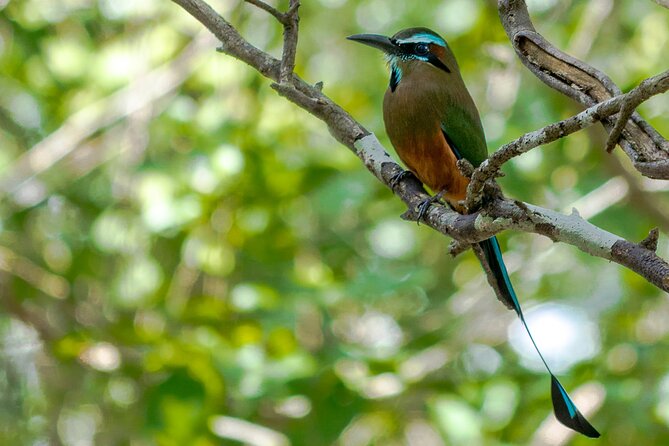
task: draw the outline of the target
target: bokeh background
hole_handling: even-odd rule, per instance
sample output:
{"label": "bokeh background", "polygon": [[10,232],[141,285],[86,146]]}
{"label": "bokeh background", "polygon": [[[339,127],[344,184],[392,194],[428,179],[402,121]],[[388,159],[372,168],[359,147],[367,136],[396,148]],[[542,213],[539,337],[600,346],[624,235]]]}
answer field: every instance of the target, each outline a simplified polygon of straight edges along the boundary
{"label": "bokeh background", "polygon": [[[400,220],[403,205],[368,173],[357,158],[333,140],[322,123],[277,96],[260,74],[214,51],[217,44],[196,21],[169,0],[0,0],[0,445],[352,445],[461,445],[594,444],[554,424],[548,378],[515,318],[493,296],[471,251],[453,259],[447,253],[448,240],[426,227]],[[500,235],[510,273],[538,342],[556,371],[604,436],[600,445],[669,445],[669,301],[666,295],[628,270],[539,236],[514,232]],[[390,34],[408,26],[428,26],[442,33],[457,54],[465,79],[481,111],[491,150],[533,129],[578,112],[580,107],[538,82],[517,60],[500,25],[494,1],[474,0],[303,1],[297,72],[310,82],[324,81],[324,91],[386,142],[380,109],[388,77],[381,54],[343,39],[360,31]],[[594,127],[508,162],[501,185],[509,196],[569,213],[574,206],[596,225],[632,240],[641,240],[653,226],[663,230],[658,253],[668,259],[669,199],[667,183],[641,179],[618,150],[611,156],[601,153],[606,134]],[[550,41],[608,73],[625,90],[668,67],[669,11],[648,0],[528,0],[537,27]],[[212,4],[252,42],[278,56],[282,30],[268,15],[238,0],[212,0]],[[640,112],[665,135],[669,135],[669,102],[665,94],[641,105]]]}

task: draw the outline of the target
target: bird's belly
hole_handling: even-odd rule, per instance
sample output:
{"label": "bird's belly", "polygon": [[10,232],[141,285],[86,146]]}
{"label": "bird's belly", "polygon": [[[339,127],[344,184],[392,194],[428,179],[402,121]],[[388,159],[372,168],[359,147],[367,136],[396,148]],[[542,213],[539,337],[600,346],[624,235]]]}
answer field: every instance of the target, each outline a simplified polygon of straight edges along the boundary
{"label": "bird's belly", "polygon": [[466,190],[469,180],[461,174],[456,164],[457,159],[440,130],[430,137],[418,137],[408,138],[401,141],[393,142],[399,157],[416,176],[427,186],[435,192],[444,192],[444,198],[454,205],[459,201],[466,198]]}

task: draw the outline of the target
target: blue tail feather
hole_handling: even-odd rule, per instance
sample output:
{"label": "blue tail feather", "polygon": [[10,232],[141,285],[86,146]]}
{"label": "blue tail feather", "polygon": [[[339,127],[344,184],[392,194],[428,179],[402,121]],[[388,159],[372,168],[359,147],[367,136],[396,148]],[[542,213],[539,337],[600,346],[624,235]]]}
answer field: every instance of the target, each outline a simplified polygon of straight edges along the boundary
{"label": "blue tail feather", "polygon": [[595,438],[600,436],[599,432],[592,426],[578,410],[560,382],[552,372],[536,343],[525,320],[522,310],[508,275],[503,259],[500,247],[496,236],[478,243],[483,251],[489,267],[495,278],[498,287],[506,304],[515,310],[523,325],[534,347],[551,377],[551,393],[555,416],[564,425],[588,437]]}

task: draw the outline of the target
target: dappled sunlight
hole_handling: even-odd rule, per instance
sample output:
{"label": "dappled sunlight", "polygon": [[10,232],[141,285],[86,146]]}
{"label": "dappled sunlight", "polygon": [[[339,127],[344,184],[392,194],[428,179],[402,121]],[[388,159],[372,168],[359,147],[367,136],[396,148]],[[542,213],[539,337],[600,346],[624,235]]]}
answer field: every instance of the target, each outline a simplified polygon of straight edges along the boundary
{"label": "dappled sunlight", "polygon": [[359,317],[349,314],[334,322],[333,331],[339,336],[348,342],[360,345],[368,350],[369,355],[381,358],[390,356],[397,352],[403,340],[403,334],[399,325],[388,315],[376,312],[367,312]]}
{"label": "dappled sunlight", "polygon": [[495,374],[500,368],[502,361],[501,355],[495,350],[488,346],[480,344],[471,344],[464,353],[462,359],[464,368],[467,373],[474,376],[489,376]]}
{"label": "dappled sunlight", "polygon": [[482,443],[481,420],[479,413],[470,406],[463,400],[453,397],[439,397],[430,404],[433,416],[437,424],[448,440],[453,444],[465,444],[474,446]]}
{"label": "dappled sunlight", "polygon": [[105,372],[110,372],[118,369],[121,365],[121,358],[120,353],[114,345],[102,342],[91,346],[82,352],[79,357],[82,362],[97,370]]}
{"label": "dappled sunlight", "polygon": [[375,253],[383,257],[392,258],[396,258],[403,257],[415,249],[415,240],[413,231],[407,225],[400,221],[394,219],[382,222],[372,229],[368,236],[370,244]]}
{"label": "dappled sunlight", "polygon": [[[591,322],[585,312],[577,308],[555,304],[546,304],[531,308],[524,313],[532,335],[552,370],[556,373],[564,373],[576,364],[591,359],[601,351],[599,330],[596,325]],[[523,362],[526,366],[537,372],[544,370],[544,366],[537,354],[525,330],[517,320],[509,328],[509,341],[516,352],[520,354]]]}
{"label": "dappled sunlight", "polygon": [[252,446],[286,446],[290,444],[289,440],[279,432],[239,419],[226,416],[218,416],[211,419],[209,423],[211,429],[214,434],[222,438],[243,442]]}

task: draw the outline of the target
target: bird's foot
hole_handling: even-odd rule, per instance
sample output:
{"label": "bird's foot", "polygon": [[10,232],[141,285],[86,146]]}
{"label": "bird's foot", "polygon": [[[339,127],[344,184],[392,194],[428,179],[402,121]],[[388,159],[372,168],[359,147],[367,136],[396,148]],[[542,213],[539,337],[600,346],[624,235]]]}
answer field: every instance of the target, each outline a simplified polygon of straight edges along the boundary
{"label": "bird's foot", "polygon": [[424,200],[418,205],[417,210],[418,213],[416,221],[419,226],[421,220],[425,217],[430,206],[435,202],[439,202],[443,195],[444,195],[445,191],[441,191],[435,195]]}
{"label": "bird's foot", "polygon": [[407,177],[408,176],[413,174],[411,171],[407,170],[402,170],[402,171],[392,177],[389,184],[392,190],[394,190],[400,181]]}

